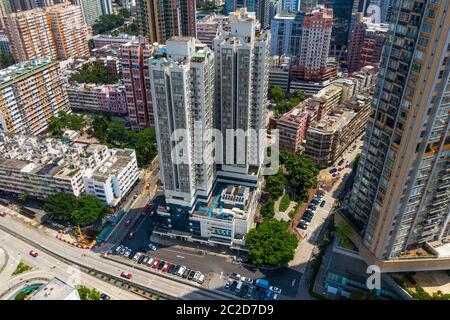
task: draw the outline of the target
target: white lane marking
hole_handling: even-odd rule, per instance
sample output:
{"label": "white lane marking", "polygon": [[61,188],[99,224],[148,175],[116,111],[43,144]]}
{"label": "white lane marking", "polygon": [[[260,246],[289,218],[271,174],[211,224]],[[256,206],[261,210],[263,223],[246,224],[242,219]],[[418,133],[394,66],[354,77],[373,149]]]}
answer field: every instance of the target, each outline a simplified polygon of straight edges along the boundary
{"label": "white lane marking", "polygon": [[184,256],[176,255],[177,258],[181,258],[184,259],[185,257]]}

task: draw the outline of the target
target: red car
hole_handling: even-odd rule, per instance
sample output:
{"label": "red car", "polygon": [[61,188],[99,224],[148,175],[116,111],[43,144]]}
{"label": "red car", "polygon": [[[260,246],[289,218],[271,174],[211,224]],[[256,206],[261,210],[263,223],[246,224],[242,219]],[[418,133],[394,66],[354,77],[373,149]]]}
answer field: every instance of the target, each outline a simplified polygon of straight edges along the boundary
{"label": "red car", "polygon": [[28,253],[33,257],[37,257],[38,255],[38,253],[36,251],[32,250]]}
{"label": "red car", "polygon": [[156,269],[158,265],[161,261],[160,259],[156,259],[153,264],[152,267],[154,269]]}
{"label": "red car", "polygon": [[6,215],[6,213],[4,212],[0,212],[0,217],[5,217]]}
{"label": "red car", "polygon": [[163,272],[167,272],[168,269],[171,264],[170,262],[166,262],[163,267],[162,270]]}
{"label": "red car", "polygon": [[345,168],[349,168],[350,167],[350,163],[348,161],[345,165]]}
{"label": "red car", "polygon": [[134,231],[133,231],[129,233],[128,238],[129,239],[133,239],[135,235]]}
{"label": "red car", "polygon": [[133,278],[131,277],[133,276],[129,273],[127,272],[123,272],[119,275],[121,275],[121,277],[129,279]]}
{"label": "red car", "polygon": [[131,223],[132,221],[131,220],[127,220],[125,224],[125,227],[128,227]]}

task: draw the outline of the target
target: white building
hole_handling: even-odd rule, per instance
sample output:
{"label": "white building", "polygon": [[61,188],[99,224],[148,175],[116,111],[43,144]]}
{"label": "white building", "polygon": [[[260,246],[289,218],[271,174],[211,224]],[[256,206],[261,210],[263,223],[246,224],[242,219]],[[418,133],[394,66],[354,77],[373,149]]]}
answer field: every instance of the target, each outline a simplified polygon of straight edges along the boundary
{"label": "white building", "polygon": [[71,285],[56,277],[51,280],[45,285],[40,288],[35,292],[33,294],[30,300],[81,300],[77,289]]}

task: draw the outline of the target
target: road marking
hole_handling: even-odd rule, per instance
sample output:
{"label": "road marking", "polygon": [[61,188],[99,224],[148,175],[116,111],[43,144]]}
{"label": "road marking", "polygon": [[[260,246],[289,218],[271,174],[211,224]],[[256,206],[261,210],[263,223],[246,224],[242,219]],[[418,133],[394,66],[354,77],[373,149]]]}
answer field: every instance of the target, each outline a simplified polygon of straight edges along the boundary
{"label": "road marking", "polygon": [[294,287],[296,280],[297,279],[293,279],[292,283],[291,284],[292,287]]}
{"label": "road marking", "polygon": [[184,259],[185,257],[184,256],[176,255],[177,258],[181,258]]}

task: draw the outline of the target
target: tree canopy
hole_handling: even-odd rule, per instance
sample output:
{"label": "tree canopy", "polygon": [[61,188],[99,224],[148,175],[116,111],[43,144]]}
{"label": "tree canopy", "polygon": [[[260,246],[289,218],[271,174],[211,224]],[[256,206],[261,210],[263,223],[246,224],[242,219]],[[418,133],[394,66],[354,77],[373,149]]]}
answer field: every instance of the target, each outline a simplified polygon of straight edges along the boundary
{"label": "tree canopy", "polygon": [[2,68],[6,68],[16,63],[15,62],[15,61],[12,54],[8,53],[6,53],[2,52],[1,54],[0,52],[0,67]]}
{"label": "tree canopy", "polygon": [[249,257],[254,264],[276,266],[288,263],[289,261],[293,259],[298,244],[298,240],[296,236],[288,231],[288,227],[289,223],[285,221],[279,221],[275,219],[265,219],[264,222],[254,229],[250,230],[246,237],[246,243],[249,249]]}
{"label": "tree canopy", "polygon": [[150,163],[157,154],[156,137],[155,128],[147,128],[139,132],[126,128],[124,122],[116,120],[111,120],[106,117],[96,117],[93,121],[94,136],[103,143],[119,148],[131,148],[136,150],[136,155],[139,166],[143,166]]}
{"label": "tree canopy", "polygon": [[262,203],[260,207],[260,213],[265,219],[269,219],[273,218],[275,213],[274,210],[274,206],[275,202],[273,200],[265,203]]}
{"label": "tree canopy", "polygon": [[95,197],[90,195],[83,195],[77,198],[73,194],[65,193],[55,193],[47,198],[44,206],[44,210],[53,217],[58,220],[70,222],[77,226],[84,227],[95,223],[103,219],[106,214],[106,206],[102,201]]}
{"label": "tree canopy", "polygon": [[287,180],[282,171],[283,170],[279,170],[277,174],[275,175],[268,176],[266,180],[266,185],[265,187],[266,191],[270,193],[271,199],[275,200],[279,198],[284,192],[285,187],[288,181]]}
{"label": "tree canopy", "polygon": [[88,287],[81,285],[77,287],[78,292],[81,300],[100,300],[101,295],[99,291],[94,288],[90,289]]}
{"label": "tree canopy", "polygon": [[103,65],[97,61],[92,62],[83,64],[82,68],[78,73],[71,75],[69,81],[75,81],[81,83],[108,84],[115,84],[121,78],[117,76],[111,76],[107,67]]}
{"label": "tree canopy", "polygon": [[276,106],[274,111],[275,115],[281,115],[289,111],[297,106],[301,102],[306,99],[302,91],[295,91],[287,98],[285,94],[280,87],[274,86],[271,91],[271,94],[275,101]]}
{"label": "tree canopy", "polygon": [[95,22],[92,27],[94,35],[108,32],[123,25],[126,18],[130,17],[131,13],[130,14],[129,10],[122,8],[124,9],[120,9],[117,15],[101,15]]}
{"label": "tree canopy", "polygon": [[353,171],[355,175],[356,173],[356,172],[358,165],[361,155],[361,153],[358,153],[355,157],[352,164],[352,171]]}
{"label": "tree canopy", "polygon": [[56,117],[52,117],[49,121],[49,125],[48,126],[52,134],[56,136],[61,134],[62,130],[65,129],[75,130],[78,131],[85,127],[85,122],[83,117],[75,114],[70,114],[61,110]]}

